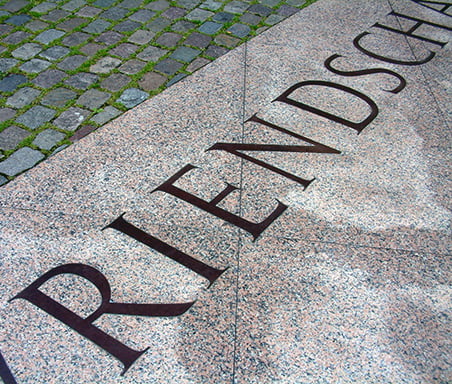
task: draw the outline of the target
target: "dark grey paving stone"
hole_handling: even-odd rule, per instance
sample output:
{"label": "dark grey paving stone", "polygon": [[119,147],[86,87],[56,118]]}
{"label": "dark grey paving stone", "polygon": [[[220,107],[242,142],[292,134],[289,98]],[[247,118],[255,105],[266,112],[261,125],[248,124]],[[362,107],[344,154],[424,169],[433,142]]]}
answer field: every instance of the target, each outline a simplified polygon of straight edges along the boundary
{"label": "dark grey paving stone", "polygon": [[9,16],[11,15],[11,13],[3,10],[0,10],[0,17]]}
{"label": "dark grey paving stone", "polygon": [[182,32],[184,33],[197,27],[197,24],[184,20],[179,20],[181,21],[177,21],[170,29],[176,32]]}
{"label": "dark grey paving stone", "polygon": [[191,63],[187,66],[186,70],[189,72],[193,72],[206,65],[211,62],[210,61],[210,60],[204,58],[198,57],[200,58],[197,58]]}
{"label": "dark grey paving stone", "polygon": [[44,29],[48,27],[48,24],[40,20],[31,20],[25,27],[28,29],[34,32],[36,32]]}
{"label": "dark grey paving stone", "polygon": [[15,176],[24,171],[34,166],[45,157],[41,152],[32,149],[28,147],[24,147],[15,152],[8,158],[0,163],[0,172],[8,176]]}
{"label": "dark grey paving stone", "polygon": [[97,19],[92,22],[86,26],[82,29],[85,32],[91,34],[99,34],[103,32],[111,26],[111,22],[101,19]]}
{"label": "dark grey paving stone", "polygon": [[10,45],[16,45],[22,42],[30,37],[31,35],[30,33],[22,31],[17,31],[13,33],[12,33],[3,39],[3,42],[6,43]]}
{"label": "dark grey paving stone", "polygon": [[128,17],[131,20],[136,21],[141,23],[145,23],[149,21],[152,17],[154,17],[156,13],[147,9],[143,9],[134,13]]}
{"label": "dark grey paving stone", "polygon": [[71,12],[84,6],[88,2],[85,0],[72,0],[67,3],[62,5],[62,9],[69,11],[71,11]]}
{"label": "dark grey paving stone", "polygon": [[93,110],[97,109],[101,107],[108,101],[111,96],[111,94],[104,92],[99,91],[95,89],[92,89],[87,91],[79,97],[77,103],[90,109]]}
{"label": "dark grey paving stone", "polygon": [[227,31],[235,36],[242,38],[247,36],[251,31],[251,28],[247,25],[238,23],[233,25],[227,30]]}
{"label": "dark grey paving stone", "polygon": [[161,31],[171,24],[171,22],[169,19],[161,18],[157,18],[146,25],[146,28],[154,32],[159,32]]}
{"label": "dark grey paving stone", "polygon": [[62,31],[61,31],[54,29],[50,29],[43,32],[34,38],[34,40],[46,45],[60,38],[66,34]]}
{"label": "dark grey paving stone", "polygon": [[105,19],[114,20],[120,20],[124,18],[129,11],[129,10],[122,8],[117,7],[113,7],[101,13],[100,16],[101,17]]}
{"label": "dark grey paving stone", "polygon": [[186,63],[190,62],[197,56],[201,53],[201,51],[193,48],[185,47],[178,47],[173,53],[170,57],[171,58],[175,60],[181,61]]}
{"label": "dark grey paving stone", "polygon": [[65,37],[62,41],[63,44],[67,46],[72,47],[85,43],[91,36],[89,34],[81,32],[75,32]]}
{"label": "dark grey paving stone", "polygon": [[69,32],[73,30],[83,24],[88,22],[88,19],[80,17],[74,17],[63,21],[63,22],[57,25],[57,28],[61,29],[67,32]]}
{"label": "dark grey paving stone", "polygon": [[130,32],[135,30],[141,27],[142,24],[138,22],[130,20],[126,20],[114,26],[113,28],[115,31],[124,32]]}
{"label": "dark grey paving stone", "polygon": [[0,24],[0,36],[2,36],[6,34],[10,33],[13,28],[12,26],[3,24]]}
{"label": "dark grey paving stone", "polygon": [[41,104],[47,106],[51,106],[61,108],[65,106],[68,102],[74,99],[77,95],[77,93],[71,90],[64,88],[58,88],[51,91],[41,100]]}
{"label": "dark grey paving stone", "polygon": [[262,17],[254,14],[246,13],[241,16],[240,21],[242,23],[248,24],[253,26],[259,24],[262,19]]}
{"label": "dark grey paving stone", "polygon": [[55,126],[63,130],[70,131],[75,131],[82,123],[92,112],[76,107],[71,107],[65,111],[57,118],[52,122]]}
{"label": "dark grey paving stone", "polygon": [[247,3],[239,1],[231,1],[231,2],[225,5],[224,10],[226,12],[241,14],[249,7],[249,3]]}
{"label": "dark grey paving stone", "polygon": [[42,47],[38,44],[34,43],[27,43],[14,50],[12,53],[13,56],[19,59],[26,60],[28,60],[35,56],[40,52],[42,51]]}
{"label": "dark grey paving stone", "polygon": [[217,58],[229,52],[229,49],[215,45],[210,45],[204,53],[204,55],[214,58]]}
{"label": "dark grey paving stone", "polygon": [[151,46],[149,46],[137,55],[138,58],[143,60],[146,61],[156,62],[157,61],[163,56],[167,53],[167,51],[163,49]]}
{"label": "dark grey paving stone", "polygon": [[201,48],[205,48],[209,45],[212,40],[212,37],[205,35],[200,33],[194,32],[184,41],[184,45],[189,45]]}
{"label": "dark grey paving stone", "polygon": [[56,113],[56,111],[45,107],[39,106],[34,106],[26,112],[18,117],[16,120],[16,122],[24,125],[29,128],[34,130],[52,119]]}
{"label": "dark grey paving stone", "polygon": [[187,76],[187,74],[181,73],[180,73],[175,76],[167,83],[167,87],[169,87],[174,84],[178,82]]}
{"label": "dark grey paving stone", "polygon": [[13,92],[18,86],[27,82],[28,82],[28,80],[24,75],[16,74],[12,74],[7,76],[0,80],[0,91],[5,92]]}
{"label": "dark grey paving stone", "polygon": [[306,2],[306,0],[287,0],[287,4],[290,5],[297,7],[304,5]]}
{"label": "dark grey paving stone", "polygon": [[206,20],[213,15],[214,15],[214,13],[206,10],[204,9],[197,8],[192,11],[185,16],[186,19],[196,21],[204,21]]}
{"label": "dark grey paving stone", "polygon": [[0,58],[0,72],[6,73],[7,72],[16,65],[19,61],[14,59],[8,58]]}
{"label": "dark grey paving stone", "polygon": [[95,7],[88,6],[81,8],[77,13],[77,15],[84,17],[91,18],[95,17],[97,15],[103,11],[104,10]]}
{"label": "dark grey paving stone", "polygon": [[100,125],[102,125],[116,117],[120,115],[121,111],[111,106],[107,106],[101,112],[97,114],[93,117],[90,119]]}
{"label": "dark grey paving stone", "polygon": [[156,70],[163,73],[168,75],[172,75],[176,73],[182,66],[184,65],[174,60],[167,58],[158,63],[154,68]]}
{"label": "dark grey paving stone", "polygon": [[48,150],[52,149],[54,147],[61,141],[65,138],[65,134],[52,129],[46,129],[38,134],[32,144],[33,144],[41,149]]}
{"label": "dark grey paving stone", "polygon": [[133,9],[141,7],[143,2],[142,0],[124,0],[117,6],[128,9]]}
{"label": "dark grey paving stone", "polygon": [[116,47],[111,50],[110,49],[110,54],[124,58],[128,58],[130,56],[135,53],[135,52],[138,48],[138,46],[130,43],[122,43]]}
{"label": "dark grey paving stone", "polygon": [[8,181],[8,179],[3,176],[0,175],[0,186],[6,184]]}
{"label": "dark grey paving stone", "polygon": [[235,16],[234,14],[225,12],[218,12],[213,16],[212,20],[222,23],[226,23],[231,21]]}
{"label": "dark grey paving stone", "polygon": [[298,12],[299,10],[299,9],[286,4],[284,4],[277,10],[278,14],[286,17],[290,16]]}
{"label": "dark grey paving stone", "polygon": [[66,77],[67,77],[67,74],[61,71],[53,69],[51,69],[41,73],[33,80],[33,84],[43,88],[49,88],[56,84],[60,82]]}
{"label": "dark grey paving stone", "polygon": [[60,9],[56,9],[52,11],[49,14],[41,16],[42,19],[48,21],[53,22],[57,22],[65,18],[70,15],[70,13],[66,11]]}
{"label": "dark grey paving stone", "polygon": [[200,2],[199,0],[176,0],[175,2],[177,5],[189,10],[190,10],[198,6]]}
{"label": "dark grey paving stone", "polygon": [[139,72],[145,67],[146,63],[140,60],[134,59],[133,59],[126,62],[118,68],[119,71],[123,73],[131,75]]}
{"label": "dark grey paving stone", "polygon": [[139,45],[143,45],[149,43],[155,35],[155,33],[148,31],[142,30],[138,30],[133,34],[129,37],[128,41]]}
{"label": "dark grey paving stone", "polygon": [[167,9],[170,5],[168,1],[164,0],[158,0],[150,3],[145,6],[147,8],[156,11],[161,11]]}
{"label": "dark grey paving stone", "polygon": [[260,4],[253,4],[248,8],[248,12],[256,14],[262,16],[268,16],[274,12],[271,8],[264,6]]}
{"label": "dark grey paving stone", "polygon": [[216,36],[214,41],[215,41],[216,44],[225,46],[231,48],[232,48],[238,45],[241,41],[241,39],[234,37],[230,35],[223,34],[219,34],[221,35]]}
{"label": "dark grey paving stone", "polygon": [[212,35],[217,33],[223,26],[222,24],[210,21],[208,21],[204,23],[199,27],[199,31],[206,34]]}
{"label": "dark grey paving stone", "polygon": [[105,46],[100,44],[93,43],[89,43],[80,48],[80,51],[87,55],[88,56],[94,56],[99,50],[104,49],[105,49]]}
{"label": "dark grey paving stone", "polygon": [[29,4],[28,1],[24,0],[11,0],[2,6],[2,8],[8,11],[13,13],[17,12]]}
{"label": "dark grey paving stone", "polygon": [[26,23],[31,20],[31,16],[23,14],[19,15],[15,15],[6,20],[6,23],[11,24],[16,26],[20,26]]}
{"label": "dark grey paving stone", "polygon": [[105,57],[101,59],[95,64],[90,67],[90,71],[94,73],[108,73],[119,66],[122,63],[120,59],[109,57]]}
{"label": "dark grey paving stone", "polygon": [[182,37],[180,34],[175,33],[171,32],[166,32],[168,33],[163,33],[156,41],[157,44],[162,45],[168,47],[174,47]]}
{"label": "dark grey paving stone", "polygon": [[130,88],[126,90],[125,90],[121,96],[117,100],[118,103],[122,104],[127,108],[129,109],[134,107],[146,100],[149,96],[148,93],[136,88]]}
{"label": "dark grey paving stone", "polygon": [[200,6],[200,8],[207,9],[213,11],[215,11],[219,9],[223,6],[223,3],[218,1],[212,0],[206,0],[208,1],[204,1]]}
{"label": "dark grey paving stone", "polygon": [[124,38],[124,36],[119,33],[111,31],[107,31],[98,36],[95,40],[97,42],[103,43],[107,45],[111,45],[115,44]]}
{"label": "dark grey paving stone", "polygon": [[70,49],[62,46],[56,45],[40,53],[39,56],[40,56],[48,60],[50,60],[54,61],[60,59],[65,56],[70,52]]}
{"label": "dark grey paving stone", "polygon": [[108,77],[101,83],[101,87],[108,90],[112,92],[117,92],[128,84],[130,83],[131,79],[126,75],[118,73],[114,73]]}
{"label": "dark grey paving stone", "polygon": [[74,56],[69,56],[59,63],[58,62],[57,67],[65,71],[72,70],[74,70],[81,66],[88,59],[86,56],[78,55],[72,55]]}
{"label": "dark grey paving stone", "polygon": [[287,17],[280,15],[276,14],[272,14],[265,19],[265,23],[269,25],[274,25],[285,19]]}
{"label": "dark grey paving stone", "polygon": [[139,81],[139,85],[143,90],[148,91],[155,90],[157,89],[167,81],[166,77],[160,74],[153,72],[149,72],[144,74],[142,78]]}
{"label": "dark grey paving stone", "polygon": [[8,108],[0,108],[0,122],[3,122],[11,119],[15,116],[16,112],[15,110]]}
{"label": "dark grey paving stone", "polygon": [[30,73],[39,73],[43,71],[48,68],[51,64],[51,63],[45,60],[39,59],[32,59],[32,60],[25,62],[22,66],[21,64],[20,68],[23,72]]}
{"label": "dark grey paving stone", "polygon": [[46,13],[53,9],[57,8],[57,4],[50,2],[44,2],[42,3],[37,5],[30,10],[31,12],[42,13]]}
{"label": "dark grey paving stone", "polygon": [[99,76],[96,75],[91,73],[90,73],[81,72],[74,75],[69,78],[64,82],[65,84],[75,88],[83,90],[88,88],[90,86],[95,83],[99,80]]}
{"label": "dark grey paving stone", "polygon": [[28,131],[19,127],[13,125],[8,127],[1,132],[0,133],[0,150],[12,150],[16,148],[18,144],[20,144],[24,139],[30,135]]}
{"label": "dark grey paving stone", "polygon": [[25,87],[18,90],[11,96],[6,100],[6,105],[19,109],[24,107],[32,103],[42,92],[38,90],[33,88]]}

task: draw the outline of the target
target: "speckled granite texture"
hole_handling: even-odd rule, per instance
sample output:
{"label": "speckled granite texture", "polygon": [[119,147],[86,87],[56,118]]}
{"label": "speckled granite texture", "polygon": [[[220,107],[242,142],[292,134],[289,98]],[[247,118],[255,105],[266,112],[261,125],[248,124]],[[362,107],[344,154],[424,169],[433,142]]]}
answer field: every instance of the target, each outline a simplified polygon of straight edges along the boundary
{"label": "speckled granite texture", "polygon": [[[260,383],[451,383],[451,225],[450,34],[452,6],[403,0],[321,0],[130,111],[5,186],[0,197],[1,302],[0,351],[17,383]],[[99,291],[85,278],[66,272],[44,282],[40,291],[124,345],[136,351],[145,351],[122,376],[124,364],[110,353],[25,298],[10,300],[51,269],[76,262],[94,268],[109,281],[112,303],[151,304],[192,304],[184,314],[172,317],[107,314],[93,316],[102,303]],[[110,226],[122,213],[125,220],[178,251],[223,272],[210,287],[208,279],[166,256],[168,249],[157,251]],[[163,184],[189,164],[196,166],[172,184],[184,194],[177,197],[164,190]],[[254,236],[251,227],[273,214],[270,225]],[[419,22],[411,37],[374,25],[407,31]],[[323,65],[330,57],[335,73]],[[186,202],[181,196],[197,196]]]}

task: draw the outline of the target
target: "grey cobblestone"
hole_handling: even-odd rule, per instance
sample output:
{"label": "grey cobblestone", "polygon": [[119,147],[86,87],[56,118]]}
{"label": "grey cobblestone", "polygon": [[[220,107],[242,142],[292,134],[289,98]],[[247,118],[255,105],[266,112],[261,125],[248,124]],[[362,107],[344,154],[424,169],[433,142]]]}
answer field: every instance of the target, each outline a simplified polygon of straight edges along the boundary
{"label": "grey cobblestone", "polygon": [[204,21],[213,15],[214,15],[214,13],[203,9],[195,9],[186,15],[186,18],[189,20],[200,21]]}
{"label": "grey cobblestone", "polygon": [[180,63],[171,59],[167,58],[159,62],[154,68],[158,71],[164,73],[168,75],[172,75],[178,71],[178,70],[184,65]]}
{"label": "grey cobblestone", "polygon": [[94,17],[102,12],[102,9],[90,6],[85,6],[78,11],[77,14],[78,15],[83,17],[92,18]]}
{"label": "grey cobblestone", "polygon": [[142,78],[139,81],[139,86],[144,90],[149,91],[157,89],[161,86],[167,81],[166,77],[160,74],[153,72],[149,72],[144,74]]}
{"label": "grey cobblestone", "polygon": [[189,62],[191,61],[197,56],[201,53],[201,51],[193,48],[185,47],[178,47],[170,57],[173,59],[184,62]]}
{"label": "grey cobblestone", "polygon": [[131,75],[131,74],[135,74],[139,72],[145,67],[146,63],[140,60],[133,59],[126,62],[118,68],[119,71],[123,73]]}
{"label": "grey cobblestone", "polygon": [[138,30],[127,40],[131,42],[139,45],[143,45],[149,42],[155,35],[155,34],[149,31],[142,30]]}
{"label": "grey cobblestone", "polygon": [[18,144],[27,137],[31,134],[26,130],[16,126],[12,125],[3,130],[0,134],[0,150],[11,150],[17,147]]}
{"label": "grey cobblestone", "polygon": [[109,93],[103,92],[93,89],[87,91],[79,97],[77,102],[81,105],[86,107],[92,110],[95,110],[103,106],[105,103],[111,96]]}
{"label": "grey cobblestone", "polygon": [[145,92],[135,88],[131,88],[126,90],[125,90],[121,96],[117,101],[118,103],[122,104],[127,108],[129,109],[141,103],[148,98],[149,94]]}
{"label": "grey cobblestone", "polygon": [[48,60],[54,61],[60,59],[65,56],[71,51],[67,48],[62,46],[54,46],[40,53],[39,56],[40,56]]}
{"label": "grey cobblestone", "polygon": [[0,108],[0,122],[3,122],[12,119],[15,115],[16,114],[15,110],[14,110],[10,108]]}
{"label": "grey cobblestone", "polygon": [[88,88],[90,86],[95,83],[99,80],[99,76],[96,75],[91,73],[81,72],[74,75],[69,78],[64,82],[65,84],[75,88],[83,90]]}
{"label": "grey cobblestone", "polygon": [[50,62],[40,59],[32,59],[32,60],[25,62],[22,66],[21,64],[20,68],[23,72],[32,73],[39,73],[43,71],[48,68],[51,64]]}
{"label": "grey cobblestone", "polygon": [[31,16],[22,14],[23,15],[15,15],[10,18],[6,20],[6,23],[12,24],[16,26],[20,26],[26,23],[30,20],[31,20]]}
{"label": "grey cobblestone", "polygon": [[97,19],[89,24],[81,30],[87,33],[94,34],[99,34],[103,32],[109,27],[111,26],[111,23],[105,20],[99,19]]}
{"label": "grey cobblestone", "polygon": [[60,132],[50,129],[46,129],[38,134],[32,144],[40,148],[45,150],[49,150],[56,146],[56,144],[64,139],[66,135]]}
{"label": "grey cobblestone", "polygon": [[127,13],[129,13],[130,12],[126,9],[117,7],[113,7],[101,13],[100,16],[101,17],[105,19],[114,20],[120,20],[124,18]]}
{"label": "grey cobblestone", "polygon": [[50,121],[56,113],[54,110],[40,106],[34,106],[26,112],[18,117],[15,122],[22,124],[31,129],[36,129],[45,123]]}
{"label": "grey cobblestone", "polygon": [[3,176],[0,175],[0,186],[6,184],[8,181],[8,179]]}
{"label": "grey cobblestone", "polygon": [[28,39],[31,35],[30,33],[22,31],[17,31],[9,35],[3,39],[3,42],[8,44],[11,45],[16,45],[20,43],[26,39]]}
{"label": "grey cobblestone", "polygon": [[235,36],[243,38],[244,37],[248,35],[251,31],[250,27],[246,25],[237,23],[237,24],[232,25],[227,31]]}
{"label": "grey cobblestone", "polygon": [[222,24],[217,23],[215,22],[207,21],[199,27],[199,31],[203,33],[211,35],[215,34],[222,28]]}
{"label": "grey cobblestone", "polygon": [[102,74],[111,72],[114,69],[120,65],[121,65],[121,60],[120,60],[116,58],[109,57],[105,57],[101,59],[95,64],[94,64],[90,67],[90,71],[94,73],[97,73]]}
{"label": "grey cobblestone", "polygon": [[88,59],[86,56],[80,55],[72,55],[74,56],[69,56],[59,63],[57,65],[58,68],[63,70],[65,71],[74,70],[81,66]]}
{"label": "grey cobblestone", "polygon": [[40,33],[37,37],[36,35],[35,40],[42,44],[46,45],[62,37],[65,33],[61,31],[54,29],[50,29]]}
{"label": "grey cobblestone", "polygon": [[156,47],[151,46],[146,48],[143,51],[137,55],[138,58],[147,61],[151,61],[155,62],[167,53],[167,51]]}
{"label": "grey cobblestone", "polygon": [[63,112],[60,116],[53,121],[54,125],[59,128],[68,131],[75,131],[90,114],[90,112],[86,110],[76,107],[72,107],[67,110]]}
{"label": "grey cobblestone", "polygon": [[18,11],[28,5],[28,1],[24,0],[11,0],[1,7],[4,9],[13,13]]}
{"label": "grey cobblestone", "polygon": [[25,87],[20,89],[7,99],[6,105],[19,109],[24,107],[31,103],[39,96],[41,92],[35,88]]}
{"label": "grey cobblestone", "polygon": [[14,59],[8,58],[1,58],[0,61],[0,72],[6,73],[7,72],[16,65],[19,61]]}
{"label": "grey cobblestone", "polygon": [[51,69],[41,73],[33,80],[33,84],[34,84],[42,88],[49,88],[56,84],[60,82],[66,77],[67,77],[67,74],[61,71],[53,69]]}
{"label": "grey cobblestone", "polygon": [[101,87],[108,90],[112,92],[116,92],[128,84],[131,80],[128,76],[124,75],[125,74],[114,73],[108,77],[101,83]]}
{"label": "grey cobblestone", "polygon": [[24,147],[15,152],[8,158],[0,163],[0,172],[8,176],[15,176],[24,171],[34,166],[45,157],[41,152],[32,149],[28,147]]}
{"label": "grey cobblestone", "polygon": [[148,22],[155,14],[156,13],[149,10],[141,10],[134,13],[128,17],[129,19],[137,22],[144,23]]}
{"label": "grey cobblestone", "polygon": [[146,4],[146,8],[157,11],[161,11],[169,7],[169,2],[165,0],[159,0],[152,2],[147,5]]}
{"label": "grey cobblestone", "polygon": [[12,75],[7,76],[1,80],[0,81],[0,91],[5,92],[11,92],[13,91],[20,85],[27,82],[28,80],[25,76],[16,74],[12,74]]}
{"label": "grey cobblestone", "polygon": [[107,106],[104,110],[94,116],[91,120],[95,122],[100,125],[102,125],[121,114],[121,111],[111,106]]}
{"label": "grey cobblestone", "polygon": [[42,3],[37,5],[30,10],[31,12],[42,13],[46,13],[53,9],[54,9],[58,6],[57,5],[56,3],[48,2],[44,2]]}
{"label": "grey cobblestone", "polygon": [[65,88],[58,88],[51,91],[41,100],[41,104],[46,106],[59,107],[59,108],[64,107],[67,103],[75,98],[77,94],[75,92]]}

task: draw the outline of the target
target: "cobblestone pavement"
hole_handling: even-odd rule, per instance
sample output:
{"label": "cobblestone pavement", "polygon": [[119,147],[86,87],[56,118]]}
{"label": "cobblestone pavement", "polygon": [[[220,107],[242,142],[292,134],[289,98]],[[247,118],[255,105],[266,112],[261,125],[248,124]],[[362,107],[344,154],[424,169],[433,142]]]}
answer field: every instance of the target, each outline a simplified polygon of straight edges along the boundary
{"label": "cobblestone pavement", "polygon": [[150,1],[134,0],[56,0],[40,1],[13,0],[0,2],[0,185],[5,184],[21,173],[129,109],[161,91],[252,37],[298,11],[316,0],[265,0],[257,1],[235,0],[231,1],[165,0]]}

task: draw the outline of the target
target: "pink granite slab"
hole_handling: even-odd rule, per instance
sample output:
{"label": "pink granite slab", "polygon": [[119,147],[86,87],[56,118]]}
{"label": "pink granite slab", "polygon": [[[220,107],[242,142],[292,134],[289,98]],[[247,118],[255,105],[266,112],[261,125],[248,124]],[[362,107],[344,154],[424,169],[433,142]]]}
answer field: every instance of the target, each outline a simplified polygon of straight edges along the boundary
{"label": "pink granite slab", "polygon": [[[395,28],[410,24],[387,15],[393,8],[440,24],[450,19],[406,0],[321,0],[127,113],[3,187],[0,196],[0,330],[0,350],[18,383],[334,383],[444,383],[451,380],[450,329],[451,180],[450,129],[450,50],[374,28],[377,21]],[[168,317],[103,314],[94,324],[135,351],[150,347],[121,377],[122,362],[52,316],[22,298],[7,302],[49,270],[70,263],[82,263],[105,275],[111,287],[113,303],[176,303],[196,301],[184,315]],[[366,95],[378,105],[379,113],[362,132],[274,99],[299,82],[312,80],[339,84]],[[365,102],[339,89],[312,84],[290,94],[293,98],[354,121],[365,120],[372,110]],[[80,316],[90,316],[100,304],[99,291],[85,279],[67,273],[48,280],[41,290]],[[126,234],[107,226],[120,216],[136,227],[171,247],[217,269],[228,269],[209,287],[208,280]],[[315,142],[341,153],[245,152],[252,157],[306,180],[316,179],[307,186],[229,152],[210,148],[219,143],[300,146]],[[407,61],[420,60],[431,48],[435,53],[433,60],[418,66],[391,64],[365,55],[353,46],[354,38],[365,31],[361,43],[381,55]],[[157,188],[187,165],[197,166],[173,183],[175,187],[192,196],[187,202]],[[337,53],[333,65],[343,71],[373,68],[374,74],[347,77],[326,70],[324,60]],[[296,137],[256,122],[245,122],[254,115],[300,136]],[[271,224],[257,236],[250,228],[270,217]],[[447,39],[445,32],[428,29],[422,32],[437,39]],[[388,93],[402,83],[390,70],[405,78],[406,87],[398,93]]]}
{"label": "pink granite slab", "polygon": [[[199,232],[185,233],[179,239],[185,237],[184,248],[171,239],[181,228],[164,228],[161,232],[170,231],[165,241],[213,267],[228,270],[207,290],[208,281],[165,256],[112,229],[101,230],[109,221],[82,216],[1,209],[0,244],[2,251],[1,312],[1,350],[18,383],[66,382],[87,382],[109,383],[119,380],[128,383],[171,382],[191,383],[212,380],[221,383],[230,382],[233,362],[234,314],[236,269],[235,260],[238,233],[212,233],[204,236]],[[69,263],[81,263],[95,268],[106,277],[111,287],[113,302],[138,303],[180,303],[196,301],[186,314],[175,317],[159,317],[103,315],[94,324],[131,348],[139,350],[149,347],[148,351],[136,361],[122,379],[120,375],[123,367],[119,361],[56,319],[25,300],[8,301],[48,270]],[[86,279],[70,274],[56,276],[44,284],[40,290],[80,316],[89,316],[100,304],[100,294]],[[126,219],[151,233],[153,228],[137,216],[127,214]]]}
{"label": "pink granite slab", "polygon": [[366,248],[347,247],[334,244],[316,243],[271,238],[261,244],[244,246],[240,253],[239,303],[238,307],[236,381],[242,383],[445,383],[451,379],[450,360],[450,322],[446,321],[450,313],[450,257]]}

